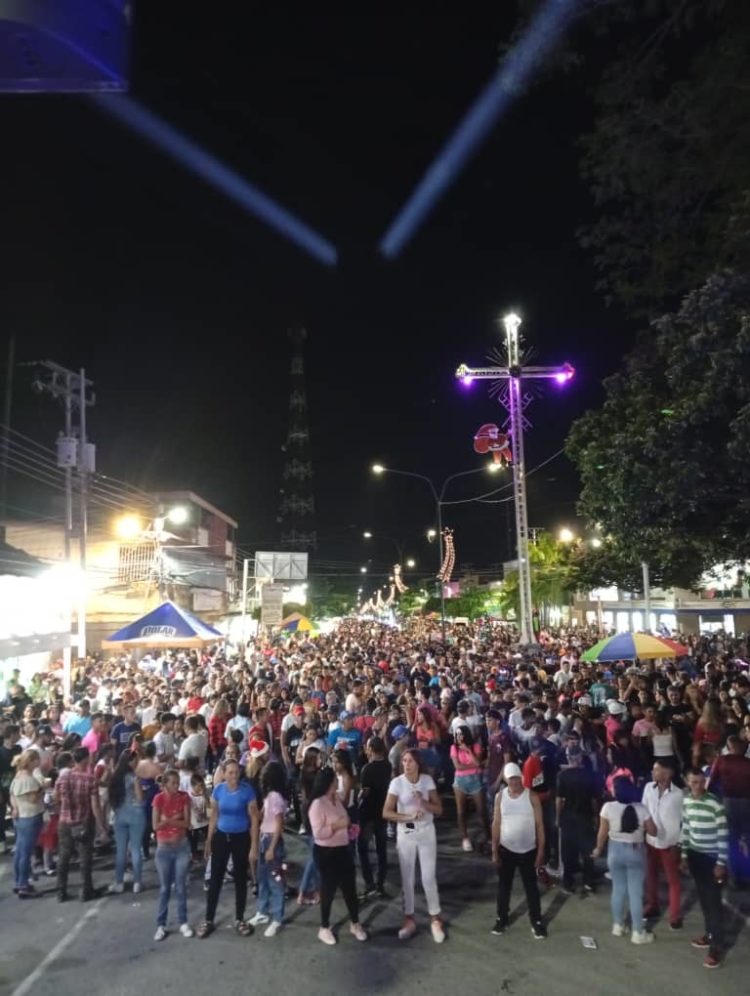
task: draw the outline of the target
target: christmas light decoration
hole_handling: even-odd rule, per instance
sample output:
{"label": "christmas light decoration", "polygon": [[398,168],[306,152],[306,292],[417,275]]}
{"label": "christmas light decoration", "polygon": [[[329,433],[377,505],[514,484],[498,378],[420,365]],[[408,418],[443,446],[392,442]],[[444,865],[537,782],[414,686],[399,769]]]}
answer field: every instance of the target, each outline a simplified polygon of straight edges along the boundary
{"label": "christmas light decoration", "polygon": [[400,563],[393,566],[394,585],[399,594],[402,594],[408,590],[408,586],[403,582]]}
{"label": "christmas light decoration", "polygon": [[444,555],[442,564],[437,577],[444,585],[450,582],[455,564],[455,548],[452,529],[445,528],[442,532],[444,548]]}

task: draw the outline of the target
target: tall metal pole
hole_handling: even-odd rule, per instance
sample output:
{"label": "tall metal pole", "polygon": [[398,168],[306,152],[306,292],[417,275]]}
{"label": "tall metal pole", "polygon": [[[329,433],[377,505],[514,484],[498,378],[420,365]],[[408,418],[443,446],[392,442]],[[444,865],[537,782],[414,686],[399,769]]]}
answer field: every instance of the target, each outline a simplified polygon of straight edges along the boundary
{"label": "tall metal pole", "polygon": [[644,632],[651,632],[650,615],[651,617],[651,599],[650,584],[649,567],[648,562],[644,561],[641,563],[643,582],[644,608],[645,612]]}
{"label": "tall metal pole", "polygon": [[508,367],[509,372],[508,391],[510,426],[513,448],[513,486],[516,527],[516,541],[518,564],[519,598],[519,623],[520,639],[523,644],[533,643],[532,622],[533,608],[531,586],[531,570],[529,556],[529,537],[527,507],[523,431],[522,366],[520,361],[518,328],[521,322],[517,315],[511,314],[504,318]]}
{"label": "tall metal pole", "polygon": [[[436,505],[438,535],[439,565],[439,572],[442,572],[442,567],[444,555],[442,516],[442,503],[438,498]],[[446,638],[445,594],[445,585],[442,577],[438,577],[440,588],[441,622],[441,638],[444,645]]]}
{"label": "tall metal pole", "polygon": [[79,657],[85,658],[87,653],[86,638],[86,609],[87,587],[86,583],[87,509],[88,456],[87,451],[86,418],[87,396],[85,370],[81,368],[79,376],[79,458],[78,462],[80,491],[80,550],[81,588],[79,604],[78,629]]}
{"label": "tall metal pole", "polygon": [[243,559],[242,583],[241,604],[241,638],[243,646],[243,654],[246,644],[246,628],[247,606],[248,590],[249,568],[249,558]]}
{"label": "tall metal pole", "polygon": [[[73,475],[72,468],[68,463],[65,467],[65,534],[64,538],[65,550],[65,560],[68,565],[71,561],[71,553],[73,526]],[[65,428],[63,433],[68,440],[72,437],[72,418],[73,390],[71,380],[72,375],[68,372],[65,376],[64,409]]]}
{"label": "tall metal pole", "polygon": [[2,465],[0,469],[0,516],[4,521],[7,511],[7,488],[8,464],[10,445],[10,430],[12,414],[12,401],[15,360],[15,333],[12,333],[9,341],[5,385],[5,393],[3,411],[2,455]]}
{"label": "tall metal pole", "polygon": [[477,380],[490,380],[507,383],[507,390],[499,399],[507,410],[512,442],[513,485],[516,528],[519,588],[519,618],[520,642],[528,644],[534,641],[532,624],[533,612],[526,487],[526,478],[523,434],[525,401],[522,388],[523,380],[551,380],[563,386],[574,376],[575,370],[567,363],[562,366],[524,366],[520,354],[518,329],[522,321],[516,314],[509,314],[503,319],[506,335],[506,366],[475,368],[463,364],[456,370],[456,377],[466,386]]}

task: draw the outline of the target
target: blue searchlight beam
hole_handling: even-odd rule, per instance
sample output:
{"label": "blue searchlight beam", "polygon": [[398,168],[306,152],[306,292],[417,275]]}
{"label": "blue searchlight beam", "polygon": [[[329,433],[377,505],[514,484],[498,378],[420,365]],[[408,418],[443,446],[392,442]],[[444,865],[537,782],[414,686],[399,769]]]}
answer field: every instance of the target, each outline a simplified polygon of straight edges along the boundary
{"label": "blue searchlight beam", "polygon": [[388,259],[397,256],[418,229],[438,200],[455,180],[463,167],[485,138],[514,98],[520,95],[538,63],[545,57],[576,12],[580,0],[547,0],[523,36],[505,58],[502,64],[441,150],[380,242],[380,250]]}
{"label": "blue searchlight beam", "polygon": [[318,261],[328,266],[335,266],[339,257],[335,246],[268,196],[169,124],[128,96],[93,95],[89,98],[103,111],[151,142],[186,168],[240,205],[243,209],[283,235]]}

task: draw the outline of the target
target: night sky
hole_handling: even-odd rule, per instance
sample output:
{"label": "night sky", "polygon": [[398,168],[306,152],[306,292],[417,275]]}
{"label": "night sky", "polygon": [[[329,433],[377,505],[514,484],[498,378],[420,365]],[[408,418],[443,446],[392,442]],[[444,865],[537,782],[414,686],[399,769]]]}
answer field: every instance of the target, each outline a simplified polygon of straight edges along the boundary
{"label": "night sky", "polygon": [[[432,158],[497,66],[500,45],[509,35],[513,12],[428,15],[421,11],[394,14],[252,13],[185,18],[182,3],[136,3],[132,94],[313,226],[339,247],[341,263],[334,271],[320,265],[81,97],[9,96],[0,97],[3,209],[1,335],[18,334],[18,361],[48,358],[88,372],[96,384],[97,403],[89,418],[100,470],[146,488],[193,488],[240,521],[240,544],[250,550],[274,548],[289,387],[288,326],[301,321],[309,331],[307,367],[321,560],[346,562],[351,575],[366,555],[359,534],[365,527],[394,537],[423,562],[436,553],[415,537],[434,521],[428,491],[416,481],[372,478],[367,469],[374,460],[436,479],[479,465],[471,441],[477,426],[500,415],[483,384],[463,393],[452,376],[460,361],[479,366],[501,338],[497,320],[509,307],[518,310],[538,363],[573,362],[578,376],[565,392],[551,387],[529,412],[534,428],[526,438],[529,469],[559,450],[574,417],[601,400],[601,377],[615,369],[633,330],[597,296],[592,263],[574,234],[593,209],[578,176],[578,139],[592,121],[584,76],[545,78],[519,100],[398,260],[385,262],[376,255],[377,243]],[[506,505],[469,505],[445,517],[455,527],[458,565],[488,566],[509,556]],[[574,524],[575,474],[563,456],[530,478],[530,525]],[[62,417],[51,400],[31,394],[29,370],[17,369],[13,426],[52,446]],[[13,478],[12,499],[17,507],[50,512],[48,491]],[[464,497],[490,488],[479,475],[455,486],[448,497]],[[388,546],[372,548],[377,560],[389,560]]]}

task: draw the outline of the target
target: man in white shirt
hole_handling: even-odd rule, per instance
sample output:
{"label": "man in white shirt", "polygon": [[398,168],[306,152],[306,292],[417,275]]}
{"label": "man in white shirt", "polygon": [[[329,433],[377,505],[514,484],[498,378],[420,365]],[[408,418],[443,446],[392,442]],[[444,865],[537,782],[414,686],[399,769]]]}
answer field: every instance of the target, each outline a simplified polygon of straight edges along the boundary
{"label": "man in white shirt", "polygon": [[671,929],[676,930],[682,928],[681,907],[680,853],[679,845],[683,802],[683,792],[672,783],[673,771],[667,762],[656,761],[652,770],[654,781],[645,786],[642,801],[657,828],[657,836],[646,835],[647,854],[646,908],[643,914],[647,917],[658,916],[658,890],[659,870],[663,869],[669,885],[669,919]]}
{"label": "man in white shirt", "polygon": [[196,716],[188,716],[184,723],[184,727],[187,734],[186,738],[181,744],[178,756],[178,760],[184,767],[188,757],[197,757],[199,761],[199,770],[202,774],[205,769],[205,761],[208,745],[208,735],[202,731],[199,721]]}
{"label": "man in white shirt", "polygon": [[561,663],[560,670],[557,671],[553,679],[556,688],[561,691],[565,689],[573,677],[571,670],[571,662],[569,658],[562,658]]}

